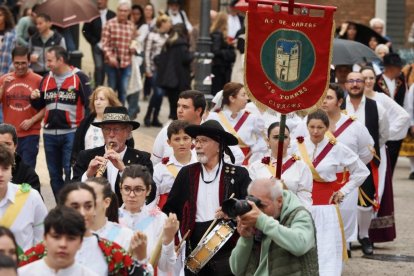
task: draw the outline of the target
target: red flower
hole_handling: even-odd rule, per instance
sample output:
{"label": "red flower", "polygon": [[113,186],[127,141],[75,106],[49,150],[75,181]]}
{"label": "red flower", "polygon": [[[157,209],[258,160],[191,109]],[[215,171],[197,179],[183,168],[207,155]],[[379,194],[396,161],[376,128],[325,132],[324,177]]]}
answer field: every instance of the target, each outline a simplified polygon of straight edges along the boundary
{"label": "red flower", "polygon": [[36,254],[36,255],[40,255],[40,254],[44,253],[45,249],[42,243],[38,244],[38,245],[33,248],[35,249],[33,249]]}
{"label": "red flower", "polygon": [[127,254],[124,258],[123,264],[124,262],[125,267],[130,267],[132,264],[132,260],[130,256],[128,255]]}
{"label": "red flower", "polygon": [[122,261],[123,260],[123,256],[122,252],[118,251],[116,251],[113,255],[113,261],[116,263],[118,263]]}
{"label": "red flower", "polygon": [[303,143],[304,141],[304,137],[303,136],[299,136],[296,138],[299,143]]}
{"label": "red flower", "polygon": [[109,271],[109,272],[113,272],[115,268],[115,264],[112,262],[110,262],[108,267]]}
{"label": "red flower", "polygon": [[261,162],[264,164],[268,165],[270,162],[270,157],[268,156],[266,156],[262,158]]}
{"label": "red flower", "polygon": [[162,161],[162,164],[166,165],[169,161],[169,157],[166,157],[162,158],[161,163]]}

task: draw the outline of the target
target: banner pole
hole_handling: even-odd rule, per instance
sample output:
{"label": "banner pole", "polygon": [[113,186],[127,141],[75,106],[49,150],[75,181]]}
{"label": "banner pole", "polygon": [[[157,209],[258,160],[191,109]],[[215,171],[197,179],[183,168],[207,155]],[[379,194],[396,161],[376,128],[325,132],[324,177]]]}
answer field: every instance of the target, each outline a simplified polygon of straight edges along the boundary
{"label": "banner pole", "polygon": [[281,116],[279,128],[278,149],[277,159],[276,174],[276,179],[281,179],[281,174],[283,159],[283,153],[284,149],[283,148],[285,136],[286,115],[285,114],[281,114]]}

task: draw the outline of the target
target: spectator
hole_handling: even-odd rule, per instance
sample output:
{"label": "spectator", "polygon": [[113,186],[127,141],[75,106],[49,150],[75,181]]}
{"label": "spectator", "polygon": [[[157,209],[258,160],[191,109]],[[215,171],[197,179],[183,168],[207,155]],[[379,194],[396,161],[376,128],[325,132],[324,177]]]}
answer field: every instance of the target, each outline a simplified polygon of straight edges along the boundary
{"label": "spectator", "polygon": [[392,43],[390,37],[386,35],[385,30],[385,23],[383,19],[379,18],[372,18],[369,23],[370,27],[375,31],[389,41],[386,43],[386,47],[387,45],[390,50],[392,46]]}
{"label": "spectator", "polygon": [[105,70],[108,76],[108,85],[113,89],[117,91],[119,100],[123,104],[125,103],[126,91],[131,74],[131,55],[134,53],[135,49],[131,49],[131,41],[136,37],[136,29],[133,23],[127,19],[131,11],[131,2],[128,0],[120,0],[118,5],[116,17],[109,20],[108,21],[103,28],[101,40],[105,59]]}
{"label": "spectator", "polygon": [[4,255],[0,253],[0,274],[6,276],[17,276],[17,265],[15,261],[9,257]]}
{"label": "spectator", "polygon": [[8,124],[0,124],[0,143],[6,145],[7,148],[14,153],[15,161],[12,168],[12,177],[11,182],[15,184],[21,184],[25,183],[29,184],[32,188],[37,190],[40,194],[40,183],[39,178],[35,170],[24,162],[21,157],[16,151],[16,147],[18,144],[18,139],[17,135],[16,130],[12,125]]}
{"label": "spectator", "polygon": [[213,76],[211,91],[214,96],[218,91],[222,90],[223,86],[230,81],[232,68],[232,64],[235,60],[236,55],[235,50],[231,42],[227,39],[228,35],[228,25],[227,14],[223,12],[219,12],[212,25],[210,29],[210,34],[212,41],[212,52],[214,56],[212,64],[212,72]]}
{"label": "spectator", "polygon": [[163,48],[162,53],[159,57],[160,57],[158,68],[157,84],[164,89],[169,101],[170,108],[169,119],[173,120],[177,120],[177,104],[179,93],[183,91],[191,89],[191,64],[193,57],[189,50],[189,39],[187,31],[184,24],[178,23],[172,27],[172,31]]}
{"label": "spectator", "polygon": [[252,210],[238,217],[237,230],[241,237],[233,251],[230,258],[230,265],[232,272],[236,275],[319,275],[315,225],[311,215],[292,192],[286,190],[282,190],[280,181],[275,182],[275,179],[258,179],[248,186],[248,194],[260,200],[259,204],[249,201]]}
{"label": "spectator", "polygon": [[154,58],[161,53],[162,48],[169,36],[168,32],[169,33],[172,27],[171,20],[166,14],[161,14],[163,15],[158,16],[156,22],[156,30],[150,32],[147,38],[144,51],[145,55],[145,66],[146,78],[150,78],[152,83],[153,93],[150,100],[146,114],[144,118],[144,122],[145,126],[150,127],[148,126],[162,127],[162,125],[159,121],[158,117],[162,102],[164,94],[164,90],[157,85],[157,70]]}
{"label": "spectator", "polygon": [[232,40],[236,38],[236,35],[240,29],[244,28],[244,16],[240,15],[238,11],[235,7],[236,3],[237,5],[238,0],[232,0],[228,8],[228,37]]}
{"label": "spectator", "polygon": [[182,4],[182,0],[168,0],[167,3],[168,6],[166,14],[170,17],[173,25],[180,23],[185,24],[186,30],[187,28],[188,33],[192,32],[193,27],[188,18],[184,10],[181,9]]}
{"label": "spectator", "polygon": [[10,11],[6,6],[2,5],[0,8],[0,75],[8,73],[11,65],[12,61],[11,53],[14,46],[15,41],[16,37],[16,33],[14,29],[15,25],[14,21],[13,16]]}
{"label": "spectator", "polygon": [[47,66],[51,70],[49,74],[43,77],[40,87],[41,92],[33,91],[31,97],[33,106],[38,109],[46,108],[45,114],[43,134],[45,153],[48,170],[52,188],[55,198],[64,184],[63,175],[64,171],[66,181],[70,181],[71,173],[70,159],[76,130],[84,116],[85,110],[89,103],[89,97],[91,93],[88,77],[82,72],[78,68],[74,68],[68,65],[68,56],[66,50],[60,46],[54,46],[46,52]]}
{"label": "spectator", "polygon": [[104,84],[105,75],[104,66],[104,56],[102,50],[101,36],[103,27],[104,27],[107,21],[115,17],[116,15],[112,10],[107,9],[107,4],[108,0],[97,0],[97,6],[100,12],[100,17],[98,17],[89,23],[85,23],[82,30],[83,34],[85,38],[91,46],[92,54],[94,62],[94,86],[96,87],[100,86]]}
{"label": "spectator", "polygon": [[13,125],[16,129],[19,142],[16,150],[26,164],[35,169],[39,145],[41,121],[44,116],[44,109],[38,111],[31,105],[30,98],[31,92],[38,89],[40,85],[41,77],[29,69],[29,52],[27,47],[17,46],[12,50],[12,56],[14,72],[3,75],[0,79],[0,95],[1,101],[4,105],[3,112],[4,118],[4,122]]}
{"label": "spectator", "polygon": [[16,26],[16,44],[20,46],[23,46],[28,47],[30,38],[29,29],[30,27],[34,27],[37,25],[35,24],[37,15],[35,11],[37,5],[35,5],[30,9],[31,13],[21,18],[18,22]]}
{"label": "spectator", "polygon": [[29,42],[30,61],[32,70],[43,77],[48,71],[46,56],[48,49],[54,46],[60,46],[66,48],[65,42],[64,38],[57,32],[50,29],[52,25],[50,16],[46,14],[39,14],[36,19],[36,27],[38,32],[32,36]]}

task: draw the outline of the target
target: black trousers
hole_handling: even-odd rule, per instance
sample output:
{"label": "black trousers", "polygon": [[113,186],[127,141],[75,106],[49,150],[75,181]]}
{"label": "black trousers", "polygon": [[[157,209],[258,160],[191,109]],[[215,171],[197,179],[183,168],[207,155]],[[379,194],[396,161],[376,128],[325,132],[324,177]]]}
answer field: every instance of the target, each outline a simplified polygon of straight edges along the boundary
{"label": "black trousers", "polygon": [[386,142],[390,159],[391,169],[391,178],[393,175],[393,173],[398,159],[399,153],[402,143],[403,140],[398,140],[394,141],[390,141]]}

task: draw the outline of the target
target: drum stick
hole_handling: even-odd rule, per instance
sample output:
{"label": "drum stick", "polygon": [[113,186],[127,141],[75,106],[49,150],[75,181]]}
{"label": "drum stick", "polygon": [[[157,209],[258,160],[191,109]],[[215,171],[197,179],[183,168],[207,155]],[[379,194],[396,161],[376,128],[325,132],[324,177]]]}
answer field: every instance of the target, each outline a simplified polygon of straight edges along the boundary
{"label": "drum stick", "polygon": [[[211,223],[209,227],[200,240],[201,242],[211,230],[214,226],[218,220],[219,219],[215,218],[212,223]],[[233,198],[235,195],[233,192],[229,198]]]}
{"label": "drum stick", "polygon": [[183,243],[187,238],[191,230],[188,230],[182,238],[178,245],[177,244],[176,250],[176,254],[178,254],[181,247]]}

